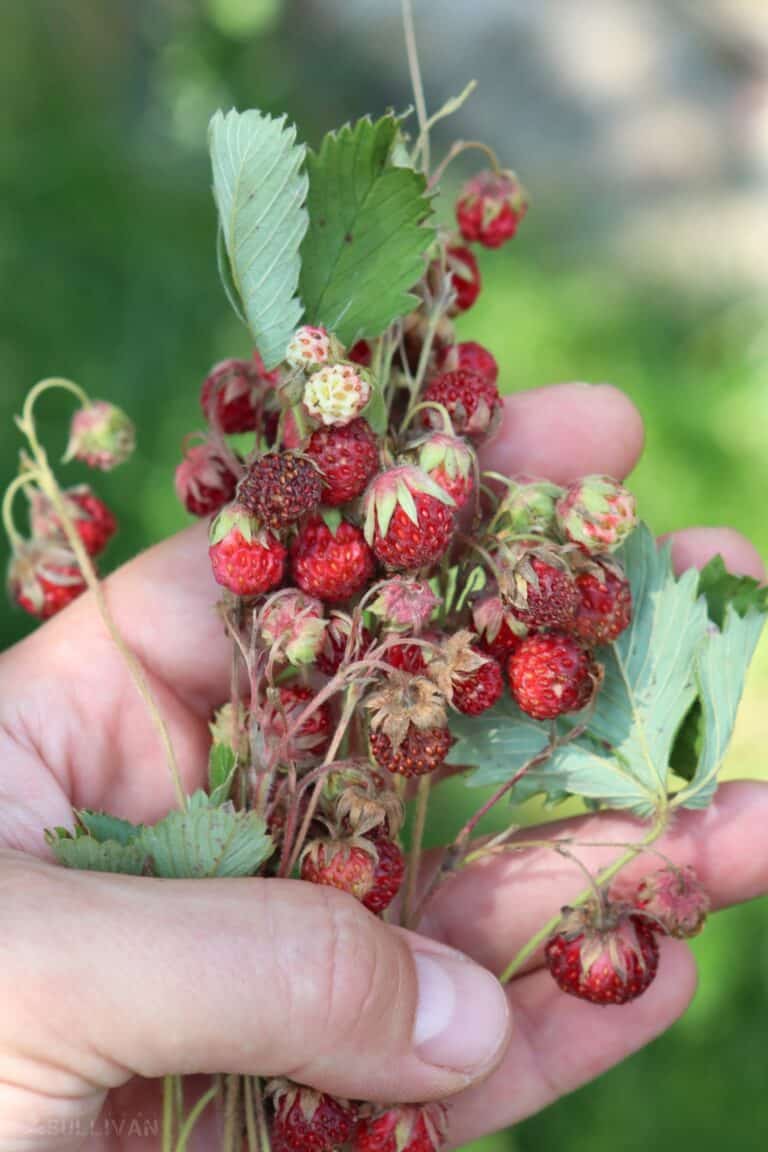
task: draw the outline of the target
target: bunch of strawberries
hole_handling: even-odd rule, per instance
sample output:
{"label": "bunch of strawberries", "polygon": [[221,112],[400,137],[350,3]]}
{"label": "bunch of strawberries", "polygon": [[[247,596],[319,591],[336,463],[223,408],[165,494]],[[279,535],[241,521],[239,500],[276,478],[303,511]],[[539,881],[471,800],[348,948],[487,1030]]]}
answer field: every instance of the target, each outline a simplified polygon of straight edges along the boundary
{"label": "bunch of strawberries", "polygon": [[[508,691],[522,714],[547,724],[554,741],[558,717],[590,708],[602,684],[599,649],[616,640],[632,621],[632,591],[615,554],[637,522],[633,496],[610,476],[591,476],[566,486],[482,471],[482,445],[498,428],[502,415],[497,363],[489,349],[454,337],[453,318],[475,304],[481,279],[472,244],[496,249],[513,236],[526,211],[525,194],[512,172],[484,172],[466,184],[455,207],[460,236],[441,235],[415,294],[414,312],[374,341],[360,340],[347,349],[322,326],[298,328],[278,369],[267,371],[259,355],[219,363],[204,381],[200,399],[208,431],[187,443],[175,477],[178,496],[190,514],[211,519],[209,555],[215,581],[224,589],[220,614],[247,674],[247,699],[237,690],[211,723],[213,746],[231,752],[235,766],[226,783],[230,800],[263,815],[276,847],[266,871],[344,890],[376,915],[384,915],[400,893],[407,865],[398,843],[410,779],[440,772],[452,747],[451,714],[479,717]],[[692,872],[667,867],[648,879],[628,900],[601,894],[565,914],[544,952],[550,971],[562,990],[600,1004],[623,1004],[645,991],[657,972],[659,934],[692,935],[703,924],[707,898]],[[379,1109],[338,1099],[283,1080],[270,1084],[274,1152],[329,1152],[349,1145],[361,1152],[435,1152],[445,1140],[446,1114],[441,1104]],[[9,583],[19,605],[47,619],[82,592],[86,583],[50,498],[30,484],[32,540],[16,542]],[[98,468],[114,467],[132,448],[133,429],[120,411],[100,401],[80,409],[73,422],[69,454]],[[85,485],[64,492],[67,513],[88,556],[98,556],[117,527],[110,511]]]}

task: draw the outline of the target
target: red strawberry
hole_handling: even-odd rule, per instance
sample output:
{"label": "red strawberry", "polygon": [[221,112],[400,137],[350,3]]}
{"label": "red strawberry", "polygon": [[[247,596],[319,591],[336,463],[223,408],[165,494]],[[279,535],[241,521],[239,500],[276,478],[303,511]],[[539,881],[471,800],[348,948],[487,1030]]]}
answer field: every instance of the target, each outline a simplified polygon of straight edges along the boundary
{"label": "red strawberry", "polygon": [[437,368],[441,371],[469,371],[479,375],[495,384],[498,378],[498,364],[491,352],[479,343],[472,341],[467,341],[443,348],[439,350],[436,359]]}
{"label": "red strawberry", "polygon": [[346,425],[319,429],[312,434],[306,453],[318,465],[323,481],[323,503],[336,507],[361,495],[378,466],[378,449],[375,435],[365,419],[358,417]]}
{"label": "red strawberry", "polygon": [[562,925],[546,944],[545,955],[547,967],[561,990],[579,998],[603,1005],[621,1005],[636,999],[650,986],[657,973],[659,957],[659,945],[650,920],[632,913],[628,905],[607,903],[600,909],[594,902],[580,907],[565,909]]}
{"label": "red strawberry", "polygon": [[478,635],[481,649],[505,664],[509,657],[519,646],[523,637],[512,628],[508,611],[503,604],[501,598],[497,593],[485,596],[477,602],[473,608],[473,624]]}
{"label": "red strawberry", "polygon": [[355,1107],[347,1101],[308,1088],[286,1080],[272,1081],[267,1089],[274,1107],[273,1146],[276,1152],[333,1152],[353,1137],[357,1116]]}
{"label": "red strawberry", "polygon": [[[428,650],[421,644],[398,643],[387,650],[381,658],[395,669],[417,675],[423,675],[426,671]],[[429,639],[425,635],[424,640]]]}
{"label": "red strawberry", "polygon": [[[85,484],[64,490],[63,496],[70,518],[87,552],[92,556],[100,554],[116,532],[117,522],[107,505]],[[33,535],[40,540],[66,540],[62,524],[51,502],[45,494],[38,489],[31,489],[28,494],[30,499],[30,521]]]}
{"label": "red strawberry", "polygon": [[[502,402],[496,385],[490,380],[476,373],[464,370],[443,373],[433,378],[422,394],[421,400],[440,404],[448,410],[455,432],[478,442],[494,431],[501,417]],[[437,427],[439,420],[438,411],[425,409],[422,416],[422,423],[427,427]]]}
{"label": "red strawberry", "polygon": [[578,575],[575,582],[579,598],[579,603],[575,617],[567,627],[588,646],[597,646],[612,643],[629,626],[632,616],[632,597],[629,582],[613,569],[600,565],[601,575],[589,570]]}
{"label": "red strawberry", "polygon": [[457,710],[467,715],[476,716],[494,706],[503,694],[504,682],[501,667],[495,659],[489,657],[481,666],[472,672],[456,679],[453,684],[452,703]]}
{"label": "red strawberry", "polygon": [[644,879],[636,894],[635,903],[649,918],[652,928],[678,938],[690,938],[697,935],[703,928],[711,904],[710,897],[691,866],[677,868],[667,865]]}
{"label": "red strawberry", "polygon": [[526,195],[516,176],[510,171],[489,171],[480,173],[467,182],[462,189],[456,204],[456,214],[458,225],[464,240],[471,243],[475,242],[492,249],[498,248],[515,235],[528,207]]}
{"label": "red strawberry", "polygon": [[215,580],[237,596],[248,597],[266,592],[280,584],[284,573],[286,550],[279,540],[268,531],[259,527],[238,504],[233,504],[221,511],[211,526],[209,553]]}
{"label": "red strawberry", "polygon": [[376,1112],[372,1117],[361,1120],[354,1147],[357,1152],[439,1152],[445,1143],[447,1128],[447,1114],[444,1106],[438,1102],[427,1105],[402,1105]]}
{"label": "red strawberry", "polygon": [[403,881],[405,870],[405,859],[398,845],[393,841],[382,836],[373,838],[378,857],[375,866],[372,886],[363,899],[364,906],[377,915],[383,913],[397,896]]}
{"label": "red strawberry", "polygon": [[264,454],[254,462],[238,488],[238,501],[265,526],[275,531],[283,530],[319,504],[322,494],[322,483],[320,474],[314,463],[305,457],[290,452]]}
{"label": "red strawberry", "polygon": [[455,295],[449,314],[453,315],[467,311],[473,306],[479,295],[481,288],[481,277],[476,258],[469,248],[459,245],[452,245],[446,249],[446,266],[448,274],[451,278],[453,288]]}
{"label": "red strawberry", "polygon": [[260,355],[255,351],[253,360],[229,359],[216,365],[203,383],[201,391],[201,406],[206,419],[226,434],[241,433],[256,430],[259,420],[259,407],[266,385],[273,386],[279,376],[276,372],[266,373]]}
{"label": "red strawberry", "polygon": [[364,367],[369,367],[372,361],[373,350],[371,344],[366,340],[359,340],[347,351],[347,359]]}
{"label": "red strawberry", "polygon": [[[321,647],[316,658],[316,665],[321,672],[328,676],[334,676],[339,669],[346,653],[352,624],[351,618],[339,612],[332,612],[327,622]],[[367,628],[363,627],[359,630],[350,654],[351,659],[360,659],[373,642],[373,636]]]}
{"label": "red strawberry", "polygon": [[346,892],[361,902],[373,888],[375,867],[375,855],[364,841],[349,843],[332,840],[316,840],[309,843],[302,856],[301,869],[301,879],[311,883],[333,887]]}
{"label": "red strawberry", "polygon": [[175,486],[177,496],[188,512],[199,517],[209,516],[218,511],[234,497],[237,484],[237,478],[226,461],[217,453],[211,443],[205,441],[187,448],[183,459],[176,469]]}
{"label": "red strawberry", "polygon": [[391,468],[375,477],[364,496],[365,536],[378,559],[391,569],[407,571],[431,565],[441,558],[451,542],[454,529],[454,500],[420,469],[408,464]]}
{"label": "red strawberry", "polygon": [[[295,762],[299,766],[305,766],[324,754],[330,744],[333,728],[333,719],[329,705],[325,702],[312,711],[293,737],[286,754],[287,758]],[[281,686],[279,690],[279,703],[268,713],[264,724],[265,736],[270,740],[279,740],[291,731],[317,693],[309,686],[293,682]]]}
{"label": "red strawberry", "polygon": [[57,614],[85,591],[87,586],[74,555],[69,548],[54,542],[37,542],[33,541],[17,546],[9,568],[8,579],[9,592],[15,602],[29,614],[45,621]]}
{"label": "red strawberry", "polygon": [[374,557],[360,530],[348,522],[342,521],[334,534],[320,517],[312,517],[302,528],[291,549],[292,570],[296,584],[307,594],[332,603],[346,600],[362,591],[374,573]]}
{"label": "red strawberry", "polygon": [[436,431],[419,445],[418,466],[444,491],[451,496],[457,508],[464,507],[474,488],[475,454],[464,439]]}
{"label": "red strawberry", "polygon": [[404,739],[395,749],[388,735],[380,731],[372,732],[370,736],[371,751],[377,763],[391,772],[408,777],[425,775],[441,767],[454,741],[447,727],[419,728],[411,722]]}
{"label": "red strawberry", "polygon": [[511,693],[521,710],[537,720],[553,719],[562,714],[579,710],[587,705],[599,680],[599,669],[589,653],[576,639],[562,632],[554,631],[526,637],[509,659],[508,669]]}
{"label": "red strawberry", "polygon": [[[530,566],[529,578],[519,577],[524,583],[524,595],[508,605],[510,613],[531,631],[546,628],[566,628],[572,625],[579,603],[579,594],[572,576],[566,569],[546,562],[537,556],[525,558],[526,568]],[[502,600],[506,599],[502,582]]]}

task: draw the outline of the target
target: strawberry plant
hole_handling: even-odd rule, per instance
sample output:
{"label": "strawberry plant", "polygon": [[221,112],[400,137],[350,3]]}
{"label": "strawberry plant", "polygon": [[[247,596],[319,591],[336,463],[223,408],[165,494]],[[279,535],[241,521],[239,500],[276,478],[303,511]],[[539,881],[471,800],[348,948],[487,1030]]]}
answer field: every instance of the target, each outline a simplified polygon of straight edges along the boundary
{"label": "strawberry plant", "polygon": [[[117,527],[109,510],[87,486],[61,489],[37,436],[34,407],[45,392],[61,388],[76,399],[67,457],[106,471],[129,459],[135,434],[128,416],[69,381],[49,379],[32,388],[18,423],[26,445],[2,509],[12,548],[8,589],[21,608],[45,620],[89,588],[152,718],[176,788],[177,808],[152,825],[135,825],[102,812],[76,811],[70,827],[49,830],[48,845],[64,867],[168,878],[270,877],[338,888],[374,914],[416,929],[427,898],[454,873],[490,856],[546,848],[586,871],[583,895],[550,915],[499,976],[507,982],[538,952],[562,992],[603,1005],[621,1005],[643,994],[658,974],[662,936],[689,936],[702,928],[709,899],[692,869],[660,864],[655,844],[681,809],[705,809],[715,794],[749,662],[765,619],[765,597],[755,583],[728,575],[721,563],[675,577],[669,555],[638,519],[633,495],[614,477],[589,475],[561,488],[544,478],[508,477],[484,468],[484,447],[499,428],[503,409],[493,351],[455,336],[454,317],[471,309],[482,287],[475,245],[494,250],[513,239],[528,209],[523,185],[483,145],[457,144],[434,169],[430,162],[430,125],[459,106],[459,99],[427,120],[418,88],[419,124],[393,114],[345,125],[308,151],[287,121],[255,110],[218,112],[209,125],[219,269],[225,291],[254,342],[251,359],[228,359],[207,372],[199,396],[206,429],[186,442],[174,482],[187,512],[210,521],[209,564],[220,591],[219,614],[232,646],[231,700],[212,718],[208,787],[186,795],[171,737],[147,675],[115,625],[94,564]],[[438,1150],[450,1134],[450,1108],[434,1103],[393,1106],[335,1098],[303,1084],[228,1076],[224,1149]],[[498,803],[536,796],[630,813],[637,830],[595,876],[581,863],[579,841],[539,832],[472,840],[480,819]],[[492,789],[421,884],[422,842],[433,784],[461,768],[469,786]],[[480,149],[485,166],[463,187],[455,206],[456,226],[438,222],[437,199],[444,170],[460,153]],[[190,1112],[172,1077],[166,1095],[164,1148],[181,1152],[213,1089]],[[28,539],[13,523],[13,500],[23,490],[30,502]],[[643,883],[622,891],[622,870],[640,858],[649,862]],[[399,837],[406,803],[415,804],[414,833],[406,861]]]}

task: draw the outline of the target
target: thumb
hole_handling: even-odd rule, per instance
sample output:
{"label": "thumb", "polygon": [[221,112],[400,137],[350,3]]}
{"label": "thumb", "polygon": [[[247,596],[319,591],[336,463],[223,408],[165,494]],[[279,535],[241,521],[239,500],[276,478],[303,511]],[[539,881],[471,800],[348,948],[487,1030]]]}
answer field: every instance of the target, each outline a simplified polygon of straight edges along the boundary
{"label": "thumb", "polygon": [[448,1096],[490,1072],[504,1051],[509,1029],[507,1000],[495,977],[459,953],[417,935],[384,925],[345,893],[296,881],[249,879],[173,881],[68,871],[12,853],[3,853],[0,862],[6,921],[11,927],[0,955],[0,1001],[5,1007],[0,1024],[0,1142],[9,1117],[20,1118],[32,1092],[53,1109],[61,1103],[98,1113],[105,1092],[135,1076],[222,1072],[281,1075],[354,1100],[417,1101]]}

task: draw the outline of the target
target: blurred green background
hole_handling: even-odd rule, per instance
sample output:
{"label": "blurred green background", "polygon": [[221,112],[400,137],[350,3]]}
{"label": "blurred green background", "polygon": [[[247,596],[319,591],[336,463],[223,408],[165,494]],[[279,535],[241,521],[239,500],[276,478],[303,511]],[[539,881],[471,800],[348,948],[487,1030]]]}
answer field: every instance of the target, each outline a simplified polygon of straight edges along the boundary
{"label": "blurred green background", "polygon": [[[534,207],[515,245],[482,258],[486,289],[461,331],[494,349],[509,391],[565,379],[610,380],[626,390],[642,411],[648,430],[647,452],[632,481],[645,517],[659,533],[687,523],[731,523],[767,551],[766,490],[768,223],[765,212],[768,163],[768,28],[762,2],[696,5],[590,0],[572,7],[555,0],[479,0],[473,5],[425,0],[418,10],[428,92],[433,107],[476,74],[482,82],[477,111],[464,113],[450,131],[466,136],[482,131],[531,186]],[[0,5],[0,484],[11,480],[18,444],[11,421],[27,388],[42,375],[66,374],[131,411],[139,427],[140,452],[125,470],[99,480],[99,488],[118,511],[123,529],[108,558],[115,564],[185,524],[170,481],[182,435],[199,424],[198,385],[211,362],[249,347],[218,286],[205,136],[208,117],[221,104],[289,112],[310,142],[348,117],[410,103],[394,0],[146,0],[27,0]],[[724,1132],[741,1152],[764,1149],[767,908],[764,901],[717,917],[696,945],[702,984],[691,1011],[671,1032],[609,1075],[520,1126],[472,1146],[484,1152],[562,1148],[569,1152],[677,1148],[683,1138],[719,1152]],[[768,733],[768,645],[763,644],[752,674],[728,768],[730,775],[761,774]],[[448,787],[438,803],[441,829],[457,828],[466,801],[460,784]],[[27,619],[5,607],[0,612],[0,643],[7,646],[28,631]],[[62,442],[65,403],[53,398],[45,408],[44,431],[52,445]]]}

